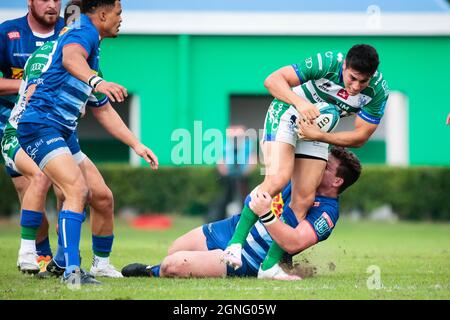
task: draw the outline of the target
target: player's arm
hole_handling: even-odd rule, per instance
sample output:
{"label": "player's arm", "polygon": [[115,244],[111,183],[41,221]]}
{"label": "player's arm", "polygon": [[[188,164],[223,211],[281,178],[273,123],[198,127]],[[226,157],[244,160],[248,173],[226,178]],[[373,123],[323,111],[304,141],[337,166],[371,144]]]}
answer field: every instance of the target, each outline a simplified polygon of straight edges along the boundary
{"label": "player's arm", "polygon": [[[317,243],[317,238],[311,227],[306,223],[299,223],[297,227],[294,228],[283,222],[279,219],[273,217],[269,223],[265,223],[263,222],[272,239],[285,251],[290,254],[295,254],[306,249],[311,246]],[[261,193],[257,192],[252,194],[252,199],[249,205],[252,210],[256,214],[264,221],[264,217],[270,212],[272,199],[267,192]]]}
{"label": "player's arm", "polygon": [[108,82],[95,75],[87,62],[87,53],[81,45],[73,44],[64,46],[63,51],[63,66],[71,75],[93,87],[96,92],[100,92],[108,96],[109,99],[113,102],[123,102],[128,95],[127,90],[122,86],[112,82]]}
{"label": "player's arm", "polygon": [[347,147],[360,147],[364,145],[377,128],[378,124],[369,123],[357,116],[354,122],[354,128],[352,131],[334,132],[329,133],[321,131],[315,123],[300,121],[299,124],[298,133],[308,140],[320,141],[338,146]]}
{"label": "player's arm", "polygon": [[20,89],[21,80],[16,79],[12,79],[0,78],[0,96],[3,96],[17,94]]}
{"label": "player's arm", "polygon": [[37,84],[33,84],[29,85],[26,92],[26,95],[25,100],[27,104],[29,100],[35,91]]}
{"label": "player's arm", "polygon": [[137,138],[129,129],[125,124],[119,115],[111,105],[108,101],[104,106],[97,108],[91,108],[94,116],[101,125],[113,136],[130,147],[141,157],[148,163],[149,163],[152,169],[157,169],[159,165],[157,156],[147,147],[140,142]]}
{"label": "player's arm", "polygon": [[277,70],[268,76],[264,81],[264,85],[271,94],[273,96],[279,100],[295,106],[301,115],[302,115],[307,119],[314,119],[320,115],[320,113],[314,105],[307,100],[294,93],[291,88],[300,85],[300,80],[293,66],[286,66]]}

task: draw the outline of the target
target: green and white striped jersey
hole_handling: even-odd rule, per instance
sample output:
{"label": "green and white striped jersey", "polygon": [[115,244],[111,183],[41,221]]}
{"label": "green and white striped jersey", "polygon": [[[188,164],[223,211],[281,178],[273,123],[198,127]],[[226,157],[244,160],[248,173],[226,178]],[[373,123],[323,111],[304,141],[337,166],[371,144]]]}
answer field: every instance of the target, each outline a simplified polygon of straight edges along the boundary
{"label": "green and white striped jersey", "polygon": [[346,91],[342,76],[343,64],[346,56],[341,52],[337,51],[328,51],[322,53],[320,52],[310,57],[299,63],[292,65],[300,81],[301,85],[293,88],[294,92],[313,103],[321,102],[325,102],[336,105],[339,109],[341,117],[345,117],[355,113],[364,120],[370,123],[378,124],[382,118],[389,94],[388,85],[381,72],[376,71],[369,83],[368,87],[358,94],[353,97]]}

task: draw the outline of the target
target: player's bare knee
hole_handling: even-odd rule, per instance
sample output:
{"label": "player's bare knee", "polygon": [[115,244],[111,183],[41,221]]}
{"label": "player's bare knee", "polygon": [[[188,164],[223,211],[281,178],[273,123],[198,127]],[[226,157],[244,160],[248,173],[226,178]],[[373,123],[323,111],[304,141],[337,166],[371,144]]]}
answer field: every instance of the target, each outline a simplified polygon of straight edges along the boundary
{"label": "player's bare knee", "polygon": [[98,190],[91,190],[92,192],[91,196],[88,202],[88,203],[100,212],[113,216],[113,214],[114,200],[112,191],[105,185],[105,186]]}
{"label": "player's bare knee", "polygon": [[88,199],[90,191],[87,185],[83,179],[80,179],[82,180],[76,182],[69,187],[67,191],[68,192],[67,197],[74,197],[80,198],[83,203],[86,203]]}
{"label": "player's bare knee", "polygon": [[176,253],[166,257],[163,261],[161,265],[161,272],[164,276],[171,277],[180,277],[184,276],[189,265],[189,263],[188,259],[183,256],[183,255],[179,253]]}
{"label": "player's bare knee", "polygon": [[[272,193],[278,193],[282,188],[286,186],[290,179],[290,175],[286,174],[280,174],[278,175],[266,175],[265,177],[264,184],[269,187],[270,190],[274,190],[274,192]],[[273,196],[276,194],[271,194]]]}
{"label": "player's bare knee", "polygon": [[38,190],[42,193],[44,193],[46,194],[51,184],[51,182],[48,178],[43,172],[39,170],[33,174],[32,180],[33,178],[33,183],[37,189]]}

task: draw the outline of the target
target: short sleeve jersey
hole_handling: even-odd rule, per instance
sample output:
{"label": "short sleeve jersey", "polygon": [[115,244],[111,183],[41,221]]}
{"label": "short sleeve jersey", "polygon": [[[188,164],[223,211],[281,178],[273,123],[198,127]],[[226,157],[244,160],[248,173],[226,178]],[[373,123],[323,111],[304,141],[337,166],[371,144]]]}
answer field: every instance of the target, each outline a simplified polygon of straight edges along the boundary
{"label": "short sleeve jersey", "polygon": [[103,104],[97,99],[90,99],[92,92],[92,88],[87,84],[71,75],[63,66],[63,48],[67,46],[76,45],[81,47],[85,51],[88,65],[95,74],[99,72],[99,50],[100,37],[98,31],[86,15],[81,15],[79,23],[76,22],[64,28],[56,42],[47,63],[44,67],[36,89],[29,101],[26,109],[20,121],[23,122],[54,124],[61,126],[68,130],[72,131],[76,130],[78,118],[82,114],[87,103],[91,101],[95,104]]}
{"label": "short sleeve jersey", "polygon": [[[22,79],[24,66],[27,60],[32,54],[35,51],[45,43],[45,42],[55,40],[64,26],[64,21],[61,17],[57,23],[53,32],[45,35],[33,33],[28,24],[27,15],[20,18],[3,22],[0,26],[0,70],[4,78],[11,79]],[[7,96],[0,96],[0,132],[2,131],[17,98],[17,95],[11,95]]]}
{"label": "short sleeve jersey", "polygon": [[337,51],[329,51],[325,52],[320,52],[296,64],[292,65],[300,81],[301,85],[292,90],[298,94],[313,103],[320,102],[325,102],[336,105],[339,109],[341,118],[355,113],[361,118],[369,123],[378,124],[383,116],[389,93],[388,85],[381,72],[377,70],[370,81],[368,87],[353,97],[346,91],[342,76],[343,65],[345,58],[344,53]]}

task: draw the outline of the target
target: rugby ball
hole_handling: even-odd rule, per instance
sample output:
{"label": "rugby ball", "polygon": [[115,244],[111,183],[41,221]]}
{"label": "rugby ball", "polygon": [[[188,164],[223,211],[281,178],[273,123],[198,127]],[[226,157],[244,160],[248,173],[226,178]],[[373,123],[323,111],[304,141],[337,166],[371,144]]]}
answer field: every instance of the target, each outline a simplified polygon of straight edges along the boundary
{"label": "rugby ball", "polygon": [[314,120],[314,121],[319,127],[321,131],[326,132],[331,132],[335,129],[339,122],[340,116],[339,110],[337,106],[324,102],[320,102],[315,104],[318,109],[321,115]]}

